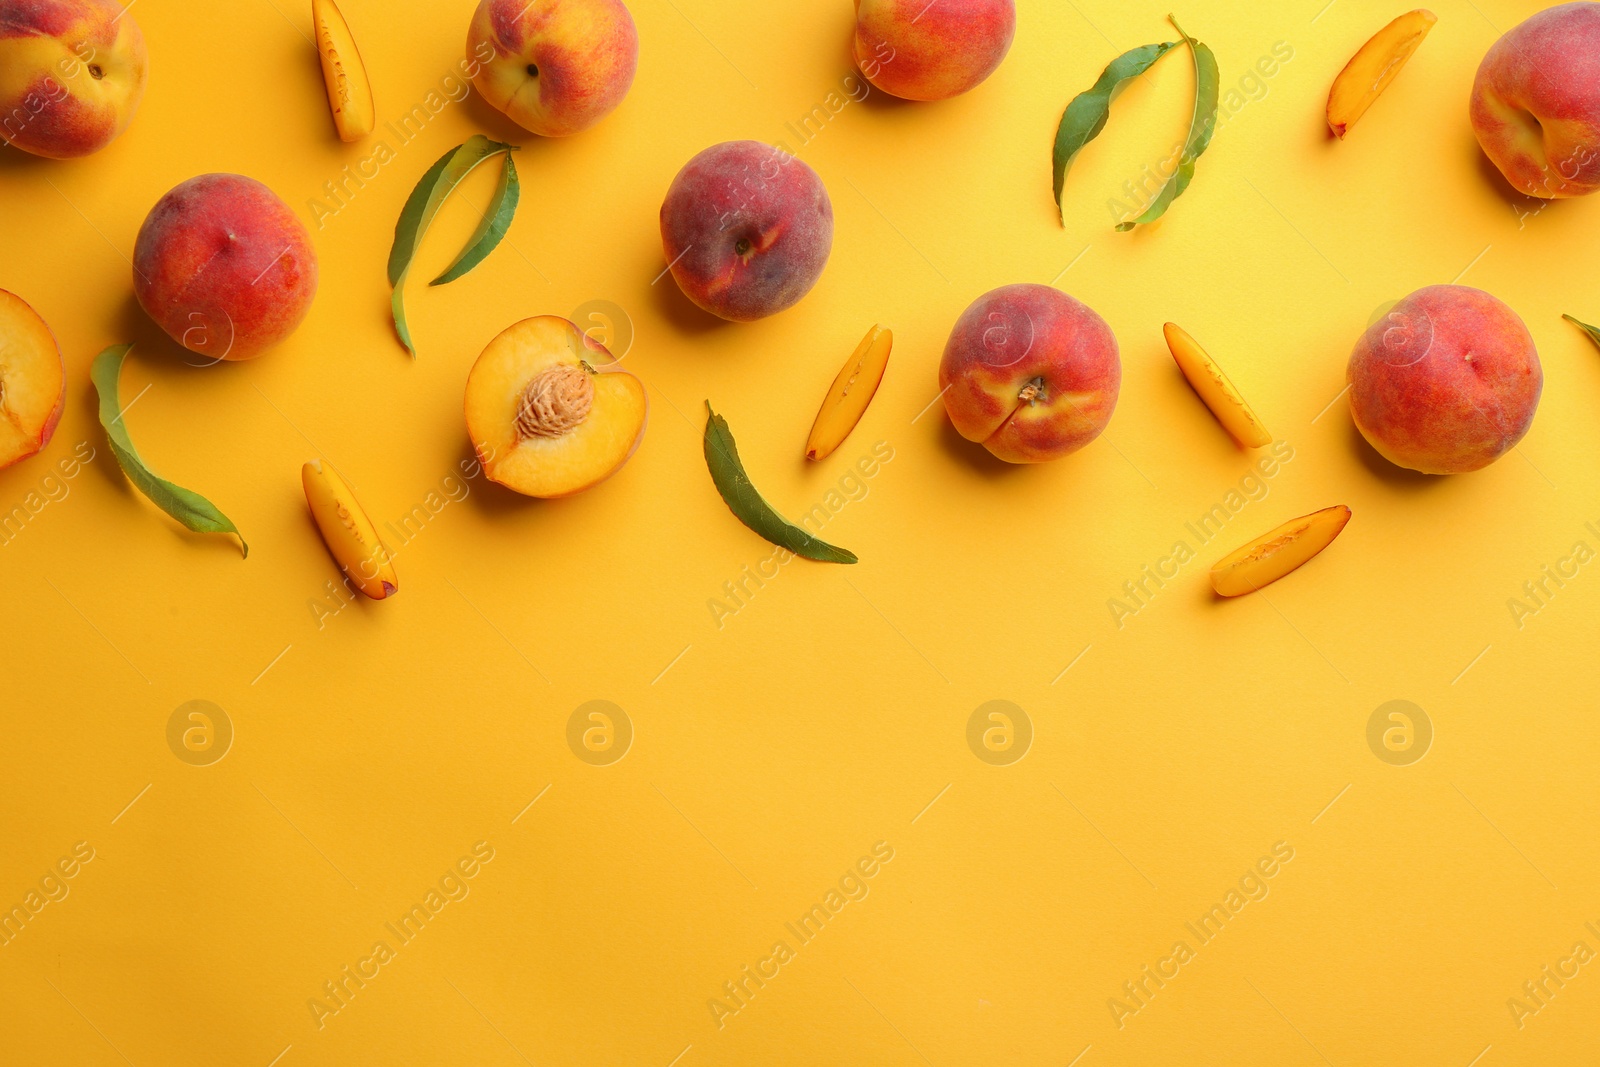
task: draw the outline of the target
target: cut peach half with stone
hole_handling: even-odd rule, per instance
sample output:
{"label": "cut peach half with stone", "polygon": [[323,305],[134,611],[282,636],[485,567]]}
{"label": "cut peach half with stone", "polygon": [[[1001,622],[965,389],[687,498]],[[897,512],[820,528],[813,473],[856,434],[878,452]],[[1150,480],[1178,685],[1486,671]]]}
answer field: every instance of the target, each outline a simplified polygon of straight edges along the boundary
{"label": "cut peach half with stone", "polygon": [[1332,132],[1341,139],[1393,81],[1437,22],[1437,18],[1430,10],[1418,9],[1399,16],[1381,30],[1362,46],[1337,77],[1330,92],[1327,107],[1327,119]]}
{"label": "cut peach half with stone", "polygon": [[569,321],[552,315],[523,320],[499,334],[481,354],[468,377],[465,406],[468,432],[486,474],[492,480],[526,496],[549,498],[572,495],[605,480],[625,464],[643,439],[649,405],[644,385],[633,374],[621,370],[609,352]]}
{"label": "cut peach half with stone", "polygon": [[21,298],[0,289],[0,469],[40,452],[50,441],[62,412],[65,387],[64,363],[57,342],[43,319]]}
{"label": "cut peach half with stone", "polygon": [[806,445],[806,458],[815,461],[826,458],[843,442],[861,419],[880,385],[892,347],[893,336],[889,329],[876,325],[871,328],[833,381],[816,418]]}
{"label": "cut peach half with stone", "polygon": [[1166,342],[1179,368],[1194,390],[1222,425],[1239,444],[1246,447],[1261,447],[1271,442],[1271,435],[1218,365],[1192,337],[1170,321],[1164,328]]}
{"label": "cut peach half with stone", "polygon": [[1296,570],[1326,548],[1341,533],[1351,516],[1351,510],[1341,504],[1287,522],[1221,560],[1211,568],[1210,576],[1213,587],[1220,596],[1233,597],[1254,592]]}

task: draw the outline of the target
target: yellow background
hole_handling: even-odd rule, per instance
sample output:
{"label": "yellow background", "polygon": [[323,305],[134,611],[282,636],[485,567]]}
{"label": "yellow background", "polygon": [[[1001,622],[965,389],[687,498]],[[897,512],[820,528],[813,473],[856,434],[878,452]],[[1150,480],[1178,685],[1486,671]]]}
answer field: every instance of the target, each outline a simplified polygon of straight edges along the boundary
{"label": "yellow background", "polygon": [[[88,1064],[819,1064],[1573,1064],[1592,1061],[1600,976],[1592,962],[1519,1030],[1505,1003],[1600,924],[1593,665],[1600,573],[1586,567],[1519,629],[1506,602],[1595,532],[1600,356],[1559,314],[1600,320],[1594,256],[1600,201],[1538,205],[1512,193],[1482,159],[1465,116],[1472,73],[1495,37],[1543,5],[1525,0],[1436,0],[1439,26],[1346,143],[1331,143],[1320,114],[1331,78],[1399,6],[1356,0],[1189,1],[1178,17],[1219,55],[1225,91],[1280,41],[1294,54],[1221,129],[1191,188],[1158,228],[1115,234],[1105,203],[1182,135],[1193,83],[1181,51],[1132,88],[1069,176],[1065,230],[1049,199],[1048,148],[1062,108],[1118,51],[1172,36],[1155,2],[1022,0],[1011,56],[976,92],[943,104],[849,103],[803,148],[789,129],[848,77],[849,3],[633,0],[642,53],[632,94],[602,125],[560,143],[523,135],[474,96],[447,108],[315,236],[323,283],[309,320],[261,361],[194,369],[136,307],[127,262],[142,217],[167,188],[204,171],[237,171],[265,181],[298,211],[371,148],[334,138],[304,4],[143,0],[133,10],[150,44],[150,87],[131,130],[97,157],[61,164],[0,150],[0,281],[48,319],[66,352],[69,403],[50,448],[0,475],[0,509],[23,502],[81,441],[98,456],[0,552],[8,609],[0,903],[15,904],[80,840],[96,855],[0,955],[0,1061]],[[568,314],[596,299],[623,309],[635,335],[625,362],[650,386],[651,428],[637,456],[611,482],[566,502],[529,502],[476,479],[399,550],[400,597],[320,619],[310,605],[338,575],[307,514],[298,467],[317,454],[344,470],[380,527],[424,504],[469,454],[460,407],[467,369],[494,333],[528,314]],[[1526,318],[1545,364],[1545,400],[1522,446],[1481,474],[1429,481],[1386,467],[1360,442],[1340,394],[1348,351],[1377,309],[1417,287],[1459,279],[1495,292]],[[1104,314],[1123,346],[1122,402],[1102,440],[1052,465],[1006,470],[952,432],[935,398],[935,367],[953,320],[982,291],[1017,281],[1056,283]],[[796,309],[750,326],[713,323],[664,280],[656,211],[673,174],[700,148],[734,137],[786,142],[828,184],[837,237],[822,283]],[[390,334],[383,265],[400,205],[430,162],[477,130],[519,142],[523,201],[507,243],[464,280],[408,294],[417,361]],[[895,456],[825,528],[861,565],[790,564],[718,628],[707,602],[771,551],[731,517],[708,481],[698,441],[706,398],[728,417],[757,485],[790,515],[812,507],[880,440]],[[471,2],[345,0],[386,121],[424,101],[461,59]],[[1251,470],[1176,372],[1159,330],[1170,318],[1210,347],[1293,456],[1208,546],[1184,531]],[[217,502],[253,547],[184,532],[125,485],[96,423],[87,367],[101,348],[136,341],[121,387],[132,436],[155,469]],[[1204,576],[1214,559],[1284,519],[1339,502],[1355,517],[1330,551],[1264,595],[1218,603]],[[469,888],[320,1029],[308,1004],[480,840],[496,850]],[[872,322],[897,331],[886,381],[861,426],[827,463],[799,459],[817,401]],[[222,706],[237,734],[220,763],[187,766],[165,740],[173,709],[196,698]],[[1394,698],[1421,705],[1436,731],[1426,759],[1391,767],[1367,747],[1367,719]],[[966,746],[968,716],[996,698],[1025,708],[1035,735],[1022,762],[991,767]],[[568,716],[595,698],[623,707],[636,735],[620,763],[591,767],[567,747]],[[461,248],[494,184],[487,167],[445,208],[412,277],[431,278]],[[1184,931],[1280,841],[1295,855],[1209,946]],[[881,840],[895,855],[809,945],[784,930]],[[1106,1003],[1182,938],[1197,957],[1120,1029]],[[1106,603],[1183,539],[1199,556],[1120,629]],[[796,958],[720,1028],[707,1004],[783,938]]]}

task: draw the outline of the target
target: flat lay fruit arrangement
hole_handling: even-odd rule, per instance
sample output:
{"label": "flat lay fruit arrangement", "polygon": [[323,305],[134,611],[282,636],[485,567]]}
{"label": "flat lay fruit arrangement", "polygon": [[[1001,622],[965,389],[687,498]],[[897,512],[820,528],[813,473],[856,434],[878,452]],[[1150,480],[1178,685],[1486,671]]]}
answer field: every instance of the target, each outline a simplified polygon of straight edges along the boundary
{"label": "flat lay fruit arrangement", "polygon": [[[760,5],[675,0],[295,0],[184,8],[172,0],[0,0],[0,560],[26,631],[6,656],[34,722],[19,748],[45,774],[61,708],[226,706],[231,797],[213,802],[197,778],[137,769],[147,728],[120,720],[83,742],[93,797],[183,795],[215,851],[170,860],[207,891],[198,961],[263,946],[219,925],[231,899],[294,912],[290,884],[250,868],[309,844],[319,908],[342,917],[267,965],[272,987],[228,993],[289,1004],[256,1013],[227,1062],[436,1062],[443,1035],[395,1057],[376,1032],[433,1018],[438,990],[385,991],[422,949],[384,923],[408,909],[416,841],[384,861],[365,816],[333,819],[371,789],[441,857],[489,840],[436,896],[524,961],[471,991],[476,962],[428,965],[452,1006],[489,1025],[478,1062],[1167,1062],[1237,1031],[1257,1034],[1233,1062],[1565,1062],[1600,993],[1523,978],[1600,948],[1600,861],[1503,784],[1559,755],[1600,753],[1600,730],[1569,715],[1594,632],[1583,568],[1600,544],[1592,458],[1600,448],[1600,298],[1589,251],[1600,214],[1600,2],[1461,4],[1411,10],[1340,0],[1255,12],[1205,0],[1183,9],[969,0]],[[92,1019],[81,1062],[201,1062],[211,1044],[64,976],[119,1021],[109,1028],[66,987],[13,993]],[[1483,1002],[1468,1026],[1342,1027],[1337,1006],[1411,985],[1378,957],[1395,938],[1444,971],[1419,1016]],[[804,914],[834,861],[890,841],[821,907],[829,922],[873,887],[899,918],[865,942],[814,951]],[[1203,919],[1222,886],[1228,927],[1314,866],[1324,873],[1272,940],[1225,964]],[[1426,893],[1459,923],[1479,905],[1529,913],[1495,932],[1496,964],[1464,975]],[[1393,772],[1432,751],[1433,790],[1403,832],[1383,818],[1405,792]],[[837,989],[806,989],[765,1034],[753,1018],[825,950]],[[463,898],[513,869],[541,917]],[[20,1063],[59,1053],[58,1021],[0,1043]],[[1539,802],[1571,814],[1600,796],[1576,770]],[[842,1008],[866,1013],[833,1039],[775,1035]],[[1398,935],[1355,899],[1379,886],[1405,906]],[[26,831],[26,872],[65,834],[52,815]],[[96,823],[96,848],[155,864],[113,837],[139,806]],[[1317,908],[1363,927],[1356,943],[1302,929]],[[579,890],[618,892],[633,948]],[[458,843],[462,805],[518,800]],[[1529,737],[1484,722],[1546,706],[1558,709]],[[1346,789],[1362,832],[1319,845]],[[962,803],[951,841],[927,845],[928,821]],[[1294,976],[1314,951],[1337,978],[1328,990]],[[1191,958],[1229,971],[1227,991],[1187,978]],[[543,1012],[570,997],[590,1043]],[[199,767],[183,725],[155,746]],[[681,929],[662,916],[714,877]],[[26,905],[0,950],[52,914]],[[176,931],[184,914],[154,905],[146,930]],[[537,855],[583,855],[570,883]],[[940,887],[918,912],[913,862]],[[262,821],[228,826],[240,797]]]}

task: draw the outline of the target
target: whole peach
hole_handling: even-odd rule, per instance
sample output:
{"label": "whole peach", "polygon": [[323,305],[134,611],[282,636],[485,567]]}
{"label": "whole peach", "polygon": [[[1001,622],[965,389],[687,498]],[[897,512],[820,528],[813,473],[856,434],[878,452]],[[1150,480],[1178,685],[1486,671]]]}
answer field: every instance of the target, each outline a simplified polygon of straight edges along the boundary
{"label": "whole peach", "polygon": [[989,77],[1004,59],[1012,43],[1015,27],[1015,0],[856,0],[857,24],[854,41],[855,60],[869,81],[881,90],[904,99],[927,101],[946,99],[967,92]]}
{"label": "whole peach", "polygon": [[831,253],[834,211],[821,179],[809,166],[784,151],[751,140],[721,143],[699,153],[684,166],[671,184],[660,213],[664,253],[674,279],[688,298],[710,313],[732,321],[753,321],[791,307],[815,286]]}
{"label": "whole peach", "polygon": [[1525,194],[1546,198],[1583,196],[1600,189],[1600,3],[1578,2],[1559,5],[1535,14],[1503,35],[1489,50],[1479,68],[1471,96],[1470,119],[1483,150],[1513,186]]}
{"label": "whole peach", "polygon": [[492,50],[492,57],[482,63],[473,82],[486,101],[524,128],[546,137],[566,136],[590,127],[620,104],[634,80],[639,43],[634,22],[621,0],[481,0],[470,26],[467,44],[468,59],[479,61]]}
{"label": "whole peach", "polygon": [[1393,464],[1430,474],[1464,473],[1485,467],[1514,446],[1529,430],[1541,395],[1543,376],[1534,342],[1522,319],[1508,306],[1486,292],[1466,286],[1438,285],[1422,289],[1401,300],[1385,318],[1374,323],[1357,342],[1348,365],[1351,409],[1356,426],[1375,449]]}
{"label": "whole peach", "polygon": [[1015,283],[982,295],[957,319],[940,364],[939,381],[945,407],[957,431],[968,440],[982,443],[995,456],[1010,463],[1033,463],[1059,458],[1080,449],[1102,433],[1116,408],[1122,372],[1117,342],[1107,323],[1086,305],[1051,286]]}
{"label": "whole peach", "polygon": [[130,124],[143,94],[147,68],[145,40],[134,18],[116,0],[0,0],[0,138],[25,152],[55,159],[86,156],[106,146]]}
{"label": "whole peach", "polygon": [[254,358],[289,336],[303,320],[315,296],[318,278],[317,260],[308,232],[289,207],[261,182],[236,174],[207,174],[185,181],[162,197],[147,216],[136,239],[133,262],[135,294],[141,306],[172,338],[192,351],[215,359],[244,360]]}

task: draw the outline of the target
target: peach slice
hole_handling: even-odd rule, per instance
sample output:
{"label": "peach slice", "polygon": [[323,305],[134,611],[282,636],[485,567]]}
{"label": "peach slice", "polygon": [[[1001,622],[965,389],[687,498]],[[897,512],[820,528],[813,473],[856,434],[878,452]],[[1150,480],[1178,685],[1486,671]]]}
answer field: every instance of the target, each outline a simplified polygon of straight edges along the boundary
{"label": "peach slice", "polygon": [[1177,365],[1194,390],[1226,430],[1244,447],[1260,447],[1270,443],[1273,438],[1218,365],[1186,331],[1169,322],[1164,325],[1165,339]]}
{"label": "peach slice", "polygon": [[1336,78],[1329,95],[1327,107],[1327,120],[1333,133],[1341,140],[1392,82],[1437,22],[1437,16],[1425,9],[1417,9],[1397,17],[1364,44]]}
{"label": "peach slice", "polygon": [[64,361],[55,338],[43,319],[21,298],[0,289],[0,469],[40,452],[50,441],[62,412],[65,387]]}
{"label": "peach slice", "polygon": [[1256,591],[1294,571],[1322,551],[1341,533],[1351,516],[1351,510],[1341,504],[1289,521],[1225,557],[1212,567],[1210,575],[1213,588],[1221,597],[1234,597]]}
{"label": "peach slice", "polygon": [[467,429],[488,478],[526,496],[549,498],[573,495],[608,478],[626,463],[643,439],[649,404],[643,383],[631,373],[619,369],[610,353],[571,322],[557,316],[541,316],[520,321],[497,336],[482,353],[468,376],[465,405]]}
{"label": "peach slice", "polygon": [[302,483],[312,515],[330,552],[355,587],[372,600],[383,600],[398,592],[398,580],[390,554],[369,517],[342,476],[330,465],[326,465],[319,459],[312,459],[302,467]]}
{"label": "peach slice", "polygon": [[318,53],[335,125],[341,139],[346,142],[358,141],[373,132],[376,120],[375,103],[369,78],[353,35],[335,0],[311,0]]}
{"label": "peach slice", "polygon": [[881,382],[892,347],[892,331],[876,324],[871,328],[833,381],[816,418],[806,445],[806,459],[817,461],[826,458],[845,440],[865,413]]}

